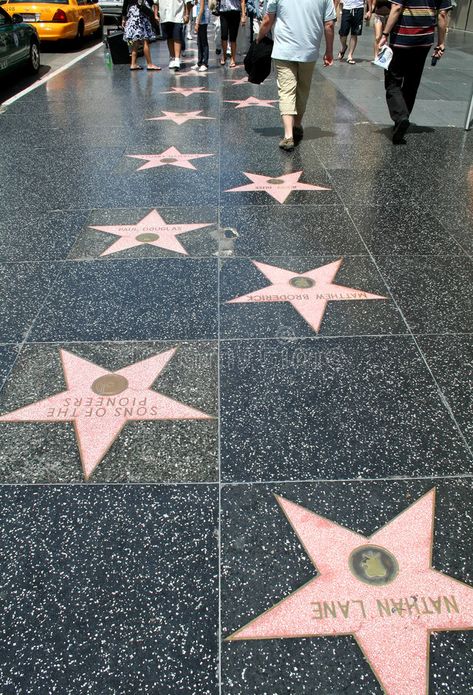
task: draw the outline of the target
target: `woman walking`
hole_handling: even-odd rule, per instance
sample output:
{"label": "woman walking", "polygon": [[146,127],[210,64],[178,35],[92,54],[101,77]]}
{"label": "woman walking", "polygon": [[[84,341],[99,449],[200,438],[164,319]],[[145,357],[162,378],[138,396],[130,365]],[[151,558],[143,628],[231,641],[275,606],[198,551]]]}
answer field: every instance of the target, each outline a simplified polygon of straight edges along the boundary
{"label": "woman walking", "polygon": [[374,32],[375,36],[374,49],[374,59],[376,59],[378,52],[378,47],[390,12],[391,4],[390,0],[369,0],[368,11],[365,16],[368,21],[373,13],[374,17]]}
{"label": "woman walking", "polygon": [[157,12],[156,5],[153,13],[151,0],[124,0],[122,11],[122,27],[124,27],[124,39],[131,47],[131,60],[130,71],[142,70],[142,68],[137,62],[138,49],[141,41],[143,43],[143,49],[148,71],[158,71],[162,69],[152,62],[149,42],[158,38],[153,26],[157,19]]}
{"label": "woman walking", "polygon": [[210,13],[208,5],[208,0],[200,0],[198,7],[198,12],[195,24],[195,32],[197,33],[198,53],[198,63],[191,68],[197,70],[200,72],[206,72],[208,69],[209,55],[208,32],[208,24],[210,20]]}
{"label": "woman walking", "polygon": [[220,5],[221,34],[222,42],[222,51],[221,66],[225,65],[226,59],[228,40],[230,40],[231,53],[230,62],[230,68],[236,68],[236,53],[238,32],[240,23],[243,27],[246,23],[246,7],[245,0],[221,0]]}

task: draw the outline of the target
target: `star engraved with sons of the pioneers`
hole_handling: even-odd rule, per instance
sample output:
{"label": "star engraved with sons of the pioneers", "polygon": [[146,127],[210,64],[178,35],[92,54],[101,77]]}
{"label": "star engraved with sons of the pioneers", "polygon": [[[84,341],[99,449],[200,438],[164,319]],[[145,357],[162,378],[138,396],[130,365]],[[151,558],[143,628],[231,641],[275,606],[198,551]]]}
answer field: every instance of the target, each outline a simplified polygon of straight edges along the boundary
{"label": "star engraved with sons of the pioneers", "polygon": [[301,274],[285,269],[255,261],[253,263],[273,284],[248,294],[234,298],[226,303],[257,303],[288,302],[312,328],[315,332],[319,330],[329,301],[337,301],[383,300],[385,297],[340,285],[334,283],[335,277],[344,259],[339,260]]}
{"label": "star engraved with sons of the pioneers", "polygon": [[353,636],[387,695],[427,695],[429,687],[429,642],[431,632],[473,629],[473,588],[432,568],[433,531],[435,512],[435,492],[434,488],[370,537],[365,537],[286,499],[276,496],[277,501],[318,573],[317,576],[227,638],[228,641],[339,636]]}
{"label": "star engraved with sons of the pioneers", "polygon": [[146,163],[140,166],[136,171],[140,171],[165,166],[167,165],[189,169],[196,170],[196,167],[192,164],[191,160],[215,156],[212,154],[183,154],[176,147],[171,147],[159,154],[151,154],[127,155],[127,157],[146,161]]}
{"label": "star engraved with sons of the pioneers", "polygon": [[214,417],[164,395],[151,388],[155,380],[175,354],[175,348],[130,365],[115,372],[111,372],[91,362],[65,350],[59,351],[67,389],[57,394],[0,416],[0,422],[73,422],[75,429],[85,480],[89,478],[128,421],[182,420],[187,419],[210,420]]}

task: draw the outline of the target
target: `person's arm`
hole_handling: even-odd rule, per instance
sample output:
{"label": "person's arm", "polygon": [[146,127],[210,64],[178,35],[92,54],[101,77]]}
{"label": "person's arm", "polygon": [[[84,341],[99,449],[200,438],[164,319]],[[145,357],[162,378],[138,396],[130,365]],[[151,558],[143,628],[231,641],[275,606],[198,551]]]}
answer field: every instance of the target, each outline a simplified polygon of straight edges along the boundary
{"label": "person's arm", "polygon": [[256,41],[258,43],[271,31],[275,22],[276,17],[276,13],[267,13],[264,17],[262,22],[260,28]]}
{"label": "person's arm", "polygon": [[156,21],[159,22],[159,0],[157,3],[156,1],[153,5],[154,16]]}
{"label": "person's arm", "polygon": [[121,13],[121,26],[124,27],[126,22],[129,4],[129,0],[124,0]]}
{"label": "person's arm", "polygon": [[199,25],[202,19],[205,7],[205,1],[207,0],[200,0],[199,10],[198,15],[196,19],[194,24],[194,28],[196,33],[198,32]]}
{"label": "person's arm", "polygon": [[326,67],[333,65],[333,54],[334,32],[335,21],[331,20],[324,23],[325,47],[325,52],[323,60]]}
{"label": "person's arm", "polygon": [[365,13],[365,18],[366,20],[370,20],[372,12],[371,0],[366,0]]}
{"label": "person's arm", "polygon": [[402,14],[404,9],[402,4],[392,2],[391,9],[383,33],[378,45],[378,52],[387,42],[387,38],[390,33],[398,22],[400,17]]}
{"label": "person's arm", "polygon": [[439,60],[443,55],[445,50],[445,40],[447,25],[447,10],[440,10],[438,14],[437,21],[437,45],[435,48],[433,55]]}
{"label": "person's arm", "polygon": [[185,5],[183,17],[183,22],[184,24],[188,24],[190,16],[192,9],[192,2],[186,2]]}

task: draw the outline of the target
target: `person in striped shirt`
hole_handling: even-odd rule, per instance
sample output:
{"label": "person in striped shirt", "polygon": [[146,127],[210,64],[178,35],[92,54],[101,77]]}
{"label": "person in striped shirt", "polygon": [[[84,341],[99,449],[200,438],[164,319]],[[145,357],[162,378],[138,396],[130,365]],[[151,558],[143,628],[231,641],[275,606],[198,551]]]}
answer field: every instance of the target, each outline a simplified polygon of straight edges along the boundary
{"label": "person in striped shirt", "polygon": [[396,144],[401,143],[410,125],[409,118],[412,112],[427,56],[434,43],[436,25],[437,27],[437,42],[433,55],[438,59],[443,56],[445,49],[444,43],[446,30],[447,12],[452,6],[451,0],[391,0],[391,10],[379,44],[380,50],[389,39],[389,44],[393,51],[393,56],[390,66],[385,72],[385,84],[387,105],[394,124],[392,140]]}

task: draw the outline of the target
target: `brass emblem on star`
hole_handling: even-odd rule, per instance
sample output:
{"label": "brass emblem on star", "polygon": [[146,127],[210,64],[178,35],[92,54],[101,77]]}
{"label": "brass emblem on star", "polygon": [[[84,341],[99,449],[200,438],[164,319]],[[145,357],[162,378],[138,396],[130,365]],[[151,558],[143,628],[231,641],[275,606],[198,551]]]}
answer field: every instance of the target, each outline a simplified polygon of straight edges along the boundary
{"label": "brass emblem on star", "polygon": [[159,235],[155,233],[144,233],[137,235],[135,238],[137,241],[145,243],[149,243],[155,241],[159,239]]}
{"label": "brass emblem on star", "polygon": [[396,558],[385,549],[379,546],[371,545],[366,545],[355,549],[351,554],[349,558],[349,564],[350,570],[355,577],[364,583],[377,586],[383,586],[392,582],[398,574],[399,568]]}
{"label": "brass emblem on star", "polygon": [[99,396],[112,396],[124,392],[128,387],[128,381],[124,376],[117,374],[106,374],[96,379],[91,386],[92,391]]}
{"label": "brass emblem on star", "polygon": [[307,277],[302,276],[300,277],[295,277],[289,280],[289,284],[294,287],[301,289],[305,289],[313,287],[315,285],[315,281]]}

